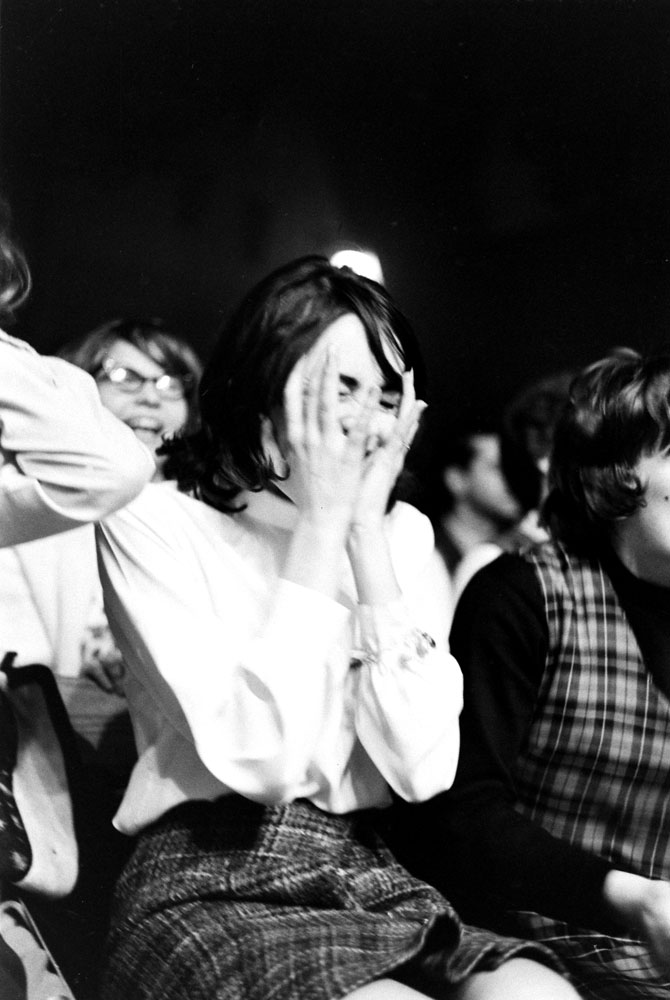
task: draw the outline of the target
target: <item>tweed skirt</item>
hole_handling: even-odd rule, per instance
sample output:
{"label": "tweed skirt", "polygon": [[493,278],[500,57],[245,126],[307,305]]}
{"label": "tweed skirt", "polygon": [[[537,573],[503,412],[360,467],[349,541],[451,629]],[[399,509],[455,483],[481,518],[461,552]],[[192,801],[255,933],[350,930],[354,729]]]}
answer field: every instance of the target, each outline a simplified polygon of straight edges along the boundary
{"label": "tweed skirt", "polygon": [[464,926],[442,894],[408,874],[394,859],[376,832],[373,811],[334,817],[301,800],[284,807],[265,807],[233,795],[211,802],[192,802],[177,807],[143,833],[118,885],[113,911],[102,997],[106,1000],[334,1000],[384,975],[410,982],[429,994],[445,996],[445,985],[458,983],[475,970],[492,970],[513,956],[524,955],[558,968],[560,964],[543,946]]}

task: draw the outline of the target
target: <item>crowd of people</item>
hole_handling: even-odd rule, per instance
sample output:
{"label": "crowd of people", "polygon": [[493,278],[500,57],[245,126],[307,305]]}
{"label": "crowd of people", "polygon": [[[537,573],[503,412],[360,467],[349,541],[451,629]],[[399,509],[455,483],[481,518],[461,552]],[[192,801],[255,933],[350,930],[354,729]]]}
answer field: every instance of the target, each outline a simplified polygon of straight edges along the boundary
{"label": "crowd of people", "polygon": [[[506,410],[500,428],[470,427],[434,455],[440,488],[429,518],[409,502],[406,462],[425,409],[422,357],[411,326],[383,286],[315,255],[283,265],[251,289],[227,321],[204,369],[189,344],[156,319],[116,318],[46,359],[16,338],[0,332],[0,944],[0,994],[4,1000],[285,1000],[571,1000],[661,999],[670,992],[670,866],[667,751],[670,730],[670,355],[618,349],[579,372],[563,372],[523,389]],[[28,267],[5,228],[0,241],[0,306],[7,322],[29,290]]]}

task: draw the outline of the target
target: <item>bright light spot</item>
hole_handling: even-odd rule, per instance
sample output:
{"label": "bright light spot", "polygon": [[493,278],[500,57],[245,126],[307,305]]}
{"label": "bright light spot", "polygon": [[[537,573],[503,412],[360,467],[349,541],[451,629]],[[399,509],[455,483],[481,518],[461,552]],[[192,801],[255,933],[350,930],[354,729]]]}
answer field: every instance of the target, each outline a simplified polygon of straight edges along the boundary
{"label": "bright light spot", "polygon": [[339,250],[330,259],[331,264],[337,267],[349,267],[356,273],[382,284],[384,280],[381,264],[377,255],[371,252],[354,250]]}

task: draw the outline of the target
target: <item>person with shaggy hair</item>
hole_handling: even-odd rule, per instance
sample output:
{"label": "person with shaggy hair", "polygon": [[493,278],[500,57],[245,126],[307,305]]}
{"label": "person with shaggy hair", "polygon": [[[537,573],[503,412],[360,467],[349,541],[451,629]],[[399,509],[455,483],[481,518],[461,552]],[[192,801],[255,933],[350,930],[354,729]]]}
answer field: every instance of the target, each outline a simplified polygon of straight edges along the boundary
{"label": "person with shaggy hair", "polygon": [[551,538],[519,554],[502,555],[472,578],[456,607],[450,645],[464,672],[464,711],[461,718],[461,756],[453,788],[398,818],[396,850],[411,869],[446,892],[468,919],[545,943],[566,963],[584,997],[610,1000],[666,998],[670,987],[670,700],[670,353],[645,357],[623,348],[584,369],[572,382],[569,401],[556,426],[544,516]]}

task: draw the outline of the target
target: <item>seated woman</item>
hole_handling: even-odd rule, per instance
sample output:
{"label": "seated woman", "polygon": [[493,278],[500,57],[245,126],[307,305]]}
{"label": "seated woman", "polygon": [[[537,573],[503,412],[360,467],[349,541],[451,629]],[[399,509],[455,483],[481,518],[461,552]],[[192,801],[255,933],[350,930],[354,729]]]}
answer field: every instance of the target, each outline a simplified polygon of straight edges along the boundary
{"label": "seated woman", "polygon": [[[132,735],[123,720],[125,713],[122,685],[123,664],[105,621],[95,551],[93,528],[89,525],[76,530],[0,552],[0,649],[17,651],[15,665],[42,662],[53,669],[73,724],[82,741],[83,754],[104,768],[122,790],[135,759]],[[165,438],[197,426],[196,394],[201,365],[192,348],[157,321],[115,320],[107,323],[65,348],[60,355],[94,376],[102,405],[123,422],[156,458],[153,482],[171,482],[165,456],[155,456]]]}
{"label": "seated woman", "polygon": [[469,919],[545,942],[563,959],[585,997],[607,1000],[667,998],[670,990],[670,701],[670,354],[644,358],[632,351],[620,351],[588,367],[574,381],[568,406],[556,427],[546,515],[553,538],[522,556],[503,555],[473,578],[458,604],[451,635],[452,649],[464,669],[465,685],[461,757],[453,790],[405,814],[397,849],[409,867],[451,895]]}
{"label": "seated woman", "polygon": [[103,995],[109,1000],[318,998],[505,997],[575,998],[572,987],[550,967],[549,951],[463,926],[445,898],[398,867],[375,830],[393,789],[407,799],[424,799],[449,785],[457,762],[461,680],[459,667],[438,641],[440,618],[424,568],[431,564],[432,532],[417,510],[394,500],[394,488],[425,405],[414,397],[420,362],[409,326],[380,285],[310,256],[279,269],[249,293],[228,324],[201,382],[202,431],[170,447],[170,458],[194,487],[194,496],[149,486],[137,502],[99,527],[99,551],[108,615],[128,668],[127,692],[140,754],[115,822],[119,829],[139,838],[118,886]]}

